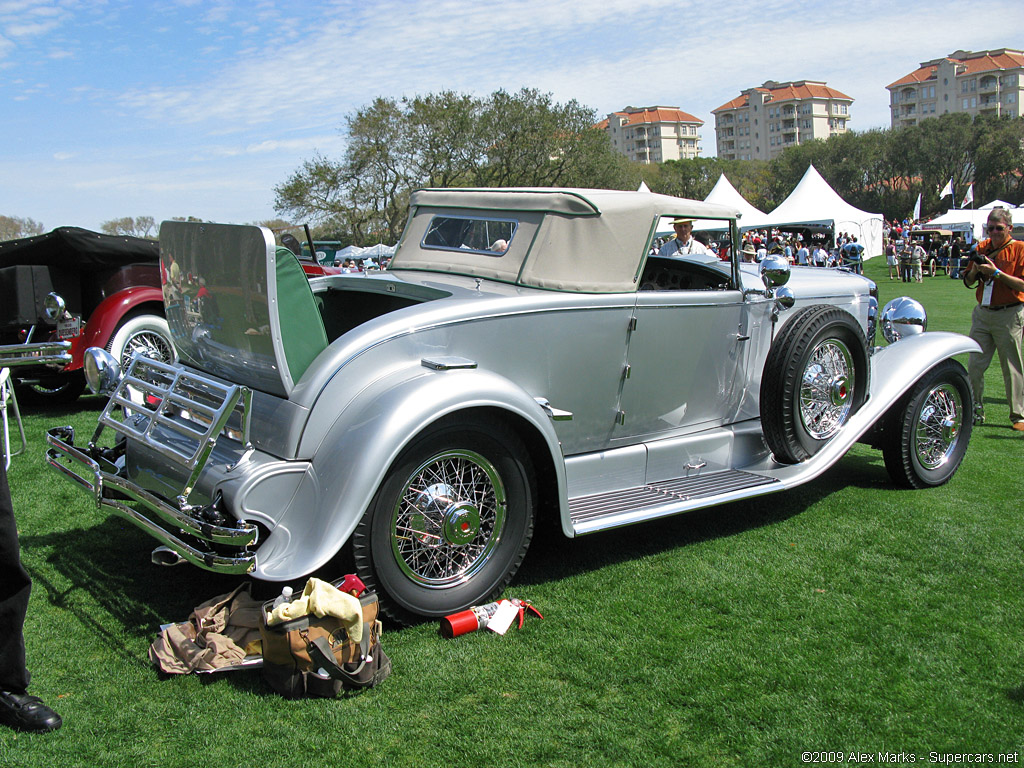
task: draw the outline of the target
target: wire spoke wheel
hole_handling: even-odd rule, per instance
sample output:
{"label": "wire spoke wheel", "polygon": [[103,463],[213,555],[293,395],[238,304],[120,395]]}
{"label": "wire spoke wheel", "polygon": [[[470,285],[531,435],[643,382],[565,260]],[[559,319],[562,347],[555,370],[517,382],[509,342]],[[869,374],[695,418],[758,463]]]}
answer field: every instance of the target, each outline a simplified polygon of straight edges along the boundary
{"label": "wire spoke wheel", "polygon": [[811,353],[802,377],[800,393],[800,418],[807,433],[814,439],[826,440],[832,437],[846,421],[853,403],[854,386],[853,375],[853,361],[849,348],[839,339],[827,339],[816,346]]}
{"label": "wire spoke wheel", "polygon": [[514,576],[524,558],[533,533],[538,488],[532,460],[520,436],[499,421],[453,415],[428,428],[402,451],[389,468],[371,504],[352,534],[352,550],[356,571],[369,589],[378,593],[383,611],[402,624],[443,616],[493,600]]}
{"label": "wire spoke wheel", "polygon": [[429,588],[444,588],[466,581],[486,565],[502,535],[506,518],[506,491],[496,467],[476,452],[453,450],[432,457],[418,467],[406,483],[393,512],[392,547],[398,565],[411,581]]}
{"label": "wire spoke wheel", "polygon": [[133,355],[137,352],[149,358],[162,362],[172,362],[174,358],[174,352],[167,338],[154,330],[144,329],[129,336],[125,342],[121,356],[120,362],[122,370],[126,370]]}
{"label": "wire spoke wheel", "polygon": [[943,383],[928,392],[917,422],[915,432],[915,448],[918,460],[925,469],[934,470],[948,461],[955,447],[961,429],[964,412],[962,400],[958,391],[951,384]]}
{"label": "wire spoke wheel", "polygon": [[884,427],[883,455],[886,468],[895,482],[905,487],[918,488],[934,487],[945,483],[955,474],[965,455],[972,430],[973,397],[966,371],[956,360],[947,360],[938,364],[918,380],[915,384],[887,415]]}
{"label": "wire spoke wheel", "polygon": [[868,386],[869,360],[866,339],[858,321],[847,311],[830,305],[813,305],[799,310],[779,331],[768,354],[761,380],[760,399],[761,422],[766,443],[778,463],[792,464],[807,460],[837,435],[865,400]]}

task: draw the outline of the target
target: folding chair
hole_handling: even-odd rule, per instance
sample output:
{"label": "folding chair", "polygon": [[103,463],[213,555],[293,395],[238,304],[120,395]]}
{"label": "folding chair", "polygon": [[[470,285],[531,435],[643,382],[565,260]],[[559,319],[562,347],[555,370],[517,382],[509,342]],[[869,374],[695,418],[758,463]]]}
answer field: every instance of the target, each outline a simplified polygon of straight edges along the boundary
{"label": "folding chair", "polygon": [[[0,418],[3,428],[3,442],[5,469],[9,469],[12,457],[21,454],[26,450],[27,444],[25,433],[9,368],[5,367],[0,370]],[[17,425],[20,436],[21,448],[12,452],[9,429],[8,403],[10,403]]]}

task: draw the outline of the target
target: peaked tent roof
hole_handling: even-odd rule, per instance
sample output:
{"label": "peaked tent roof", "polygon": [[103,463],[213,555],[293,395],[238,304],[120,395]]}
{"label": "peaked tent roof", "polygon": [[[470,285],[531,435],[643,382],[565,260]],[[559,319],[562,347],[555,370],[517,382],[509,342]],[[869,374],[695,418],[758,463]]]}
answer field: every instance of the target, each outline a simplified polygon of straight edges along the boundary
{"label": "peaked tent roof", "polygon": [[741,214],[739,225],[741,230],[763,226],[768,216],[748,202],[735,188],[723,173],[709,194],[705,198],[706,202],[721,204],[738,209]]}
{"label": "peaked tent roof", "polygon": [[848,203],[837,194],[813,166],[809,165],[807,170],[798,185],[782,203],[768,215],[764,226],[807,225],[831,225],[835,232],[850,232],[865,247],[866,259],[881,254],[883,248],[882,215],[863,211]]}

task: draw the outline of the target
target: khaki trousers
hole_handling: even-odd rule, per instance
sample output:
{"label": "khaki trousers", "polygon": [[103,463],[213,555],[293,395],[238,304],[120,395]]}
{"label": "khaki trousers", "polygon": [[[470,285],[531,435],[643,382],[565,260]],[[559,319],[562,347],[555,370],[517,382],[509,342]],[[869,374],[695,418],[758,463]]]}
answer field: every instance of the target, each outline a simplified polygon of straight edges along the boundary
{"label": "khaki trousers", "polygon": [[979,343],[982,349],[981,353],[972,353],[969,357],[968,370],[977,409],[982,409],[984,380],[984,374],[991,362],[993,355],[998,352],[1004,380],[1005,391],[1010,410],[1010,420],[1015,423],[1024,421],[1024,362],[1022,358],[1022,339],[1024,335],[1024,304],[997,310],[987,309],[979,305],[973,310],[970,337]]}

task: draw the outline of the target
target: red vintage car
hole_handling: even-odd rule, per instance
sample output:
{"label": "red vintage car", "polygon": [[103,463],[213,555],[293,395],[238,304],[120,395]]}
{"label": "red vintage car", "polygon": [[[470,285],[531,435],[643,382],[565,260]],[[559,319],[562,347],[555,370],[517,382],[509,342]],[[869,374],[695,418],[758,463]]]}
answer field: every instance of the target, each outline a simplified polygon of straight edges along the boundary
{"label": "red vintage car", "polygon": [[[84,391],[83,354],[88,347],[103,347],[126,365],[136,351],[163,362],[173,362],[174,350],[164,313],[158,242],[134,237],[106,235],[75,227],[60,227],[44,235],[0,242],[0,346],[65,339],[71,343],[71,361],[61,368],[28,365],[14,370],[18,397],[27,402],[72,402]],[[48,300],[54,320],[45,312]]]}

